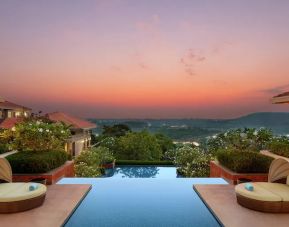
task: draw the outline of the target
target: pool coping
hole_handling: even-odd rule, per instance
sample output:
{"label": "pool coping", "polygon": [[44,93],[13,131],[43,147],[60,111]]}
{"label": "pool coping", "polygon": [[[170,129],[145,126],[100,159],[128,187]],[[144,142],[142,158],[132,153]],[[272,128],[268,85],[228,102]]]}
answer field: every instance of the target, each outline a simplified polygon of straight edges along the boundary
{"label": "pool coping", "polygon": [[233,185],[222,185],[210,184],[212,185],[204,184],[194,184],[193,188],[199,196],[210,211],[212,211],[217,220],[220,220],[223,226],[232,226],[236,227],[251,226],[259,227],[270,226],[287,227],[289,222],[289,217],[288,213],[267,213],[251,210],[242,206],[237,203],[235,191]]}
{"label": "pool coping", "polygon": [[219,218],[214,212],[213,210],[202,196],[198,190],[195,186],[200,185],[198,184],[194,184],[193,187],[193,189],[204,204],[212,215],[220,225],[222,227],[224,227],[224,225]]}
{"label": "pool coping", "polygon": [[84,193],[80,200],[79,200],[75,206],[71,211],[70,213],[63,222],[64,223],[60,226],[65,226],[69,220],[73,215],[82,202],[86,197],[92,188],[92,185],[86,184],[84,185],[89,185],[89,186],[88,190]]}
{"label": "pool coping", "polygon": [[57,184],[56,185],[47,186],[47,191],[45,200],[42,206],[26,211],[17,213],[7,214],[0,214],[1,225],[9,227],[18,226],[26,227],[35,226],[47,227],[54,226],[64,226],[69,219],[81,203],[93,186],[90,184],[71,184],[67,185],[65,184],[61,185]]}

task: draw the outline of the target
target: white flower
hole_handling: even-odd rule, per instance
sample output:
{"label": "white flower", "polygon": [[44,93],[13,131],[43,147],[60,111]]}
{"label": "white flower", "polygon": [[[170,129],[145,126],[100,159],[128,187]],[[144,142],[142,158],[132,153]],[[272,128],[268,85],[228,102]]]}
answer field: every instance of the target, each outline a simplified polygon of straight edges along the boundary
{"label": "white flower", "polygon": [[39,132],[43,132],[43,129],[41,128],[38,129]]}
{"label": "white flower", "polygon": [[17,128],[13,127],[10,129],[14,132],[17,130],[15,129]]}
{"label": "white flower", "polygon": [[46,132],[49,132],[49,129],[46,129]]}
{"label": "white flower", "polygon": [[228,132],[224,133],[224,135],[226,138],[228,134],[226,133]]}
{"label": "white flower", "polygon": [[254,131],[253,135],[256,136],[258,135],[258,131]]}
{"label": "white flower", "polygon": [[61,129],[61,133],[64,133],[63,129],[62,131]]}
{"label": "white flower", "polygon": [[216,139],[218,137],[215,135],[211,138]]}
{"label": "white flower", "polygon": [[39,125],[40,125],[40,121],[36,121],[36,124]]}

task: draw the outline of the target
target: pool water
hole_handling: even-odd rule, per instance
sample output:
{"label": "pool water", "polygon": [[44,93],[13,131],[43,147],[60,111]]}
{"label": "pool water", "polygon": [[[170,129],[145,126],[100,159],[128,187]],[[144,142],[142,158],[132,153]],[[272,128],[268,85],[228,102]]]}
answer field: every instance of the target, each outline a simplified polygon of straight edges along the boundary
{"label": "pool water", "polygon": [[179,176],[177,176],[176,167],[172,167],[146,166],[118,166],[117,168],[111,169],[106,170],[106,177],[119,178],[175,178]]}
{"label": "pool water", "polygon": [[63,178],[58,184],[91,184],[92,188],[65,225],[66,227],[75,226],[112,226],[123,227],[130,226],[137,227],[166,226],[164,227],[177,226],[192,226],[201,227],[220,226],[220,225],[195,192],[192,187],[193,184],[227,184],[222,178],[176,178],[172,179],[166,178],[113,178]]}

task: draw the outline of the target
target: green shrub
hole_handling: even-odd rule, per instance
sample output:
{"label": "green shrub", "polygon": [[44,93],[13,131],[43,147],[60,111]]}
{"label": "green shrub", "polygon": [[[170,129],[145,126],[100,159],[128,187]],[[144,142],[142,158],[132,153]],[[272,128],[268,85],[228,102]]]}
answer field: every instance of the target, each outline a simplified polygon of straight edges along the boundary
{"label": "green shrub", "polygon": [[209,176],[210,168],[210,161],[212,160],[212,156],[209,154],[204,153],[203,151],[196,147],[184,146],[177,150],[176,155],[175,163],[178,167],[177,170],[182,176],[187,177],[207,177]]}
{"label": "green shrub", "polygon": [[173,165],[175,164],[171,161],[150,161],[134,160],[116,160],[116,165],[151,165],[166,166]]}
{"label": "green shrub", "polygon": [[286,137],[282,137],[278,138],[275,138],[270,141],[267,145],[267,149],[268,149],[273,153],[281,156],[288,157],[289,159],[289,139]]}
{"label": "green shrub", "polygon": [[273,159],[273,158],[265,156],[259,153],[255,152],[246,151],[226,150],[222,149],[224,150],[219,150],[217,153],[217,158],[220,163],[221,164],[231,170],[238,173],[268,173],[270,165]]}
{"label": "green shrub", "polygon": [[6,144],[0,143],[0,154],[4,153],[9,151],[8,145]]}
{"label": "green shrub", "polygon": [[51,151],[41,152],[23,151],[8,156],[6,157],[10,164],[12,168],[13,173],[44,173],[56,168],[62,165],[66,162],[67,158],[67,153],[62,151]]}

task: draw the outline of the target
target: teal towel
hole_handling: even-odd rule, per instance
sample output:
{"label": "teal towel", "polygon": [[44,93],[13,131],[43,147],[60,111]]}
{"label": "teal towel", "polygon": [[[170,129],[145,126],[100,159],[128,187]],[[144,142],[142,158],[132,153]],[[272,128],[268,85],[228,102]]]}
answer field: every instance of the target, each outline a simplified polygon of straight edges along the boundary
{"label": "teal towel", "polygon": [[245,185],[245,189],[249,191],[253,191],[254,189],[253,185],[250,183],[246,183]]}
{"label": "teal towel", "polygon": [[32,183],[34,184],[30,184],[29,189],[29,191],[33,191],[37,189],[38,188],[38,184]]}

